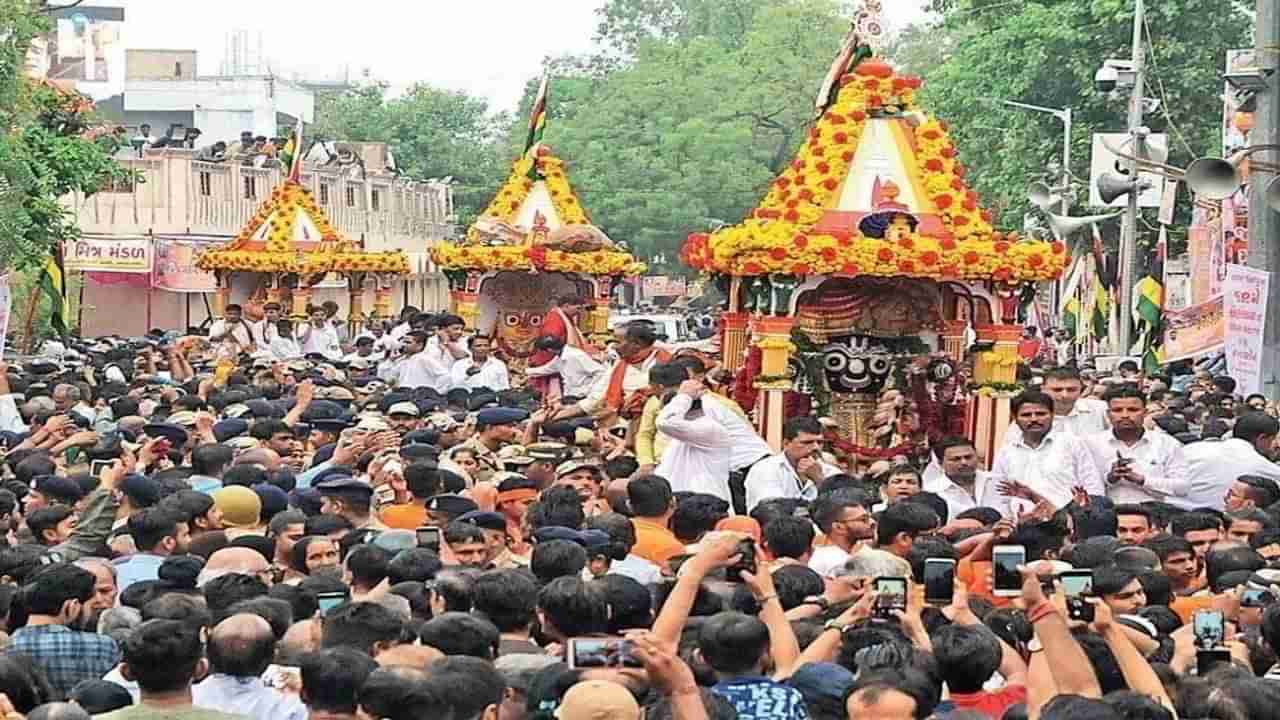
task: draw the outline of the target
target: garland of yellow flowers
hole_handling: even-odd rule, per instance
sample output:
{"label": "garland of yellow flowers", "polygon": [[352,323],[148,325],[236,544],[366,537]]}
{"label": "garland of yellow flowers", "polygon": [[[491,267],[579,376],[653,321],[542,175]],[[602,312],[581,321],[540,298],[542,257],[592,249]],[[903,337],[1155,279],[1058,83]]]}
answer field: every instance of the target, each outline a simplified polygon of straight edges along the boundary
{"label": "garland of yellow flowers", "polygon": [[[536,159],[540,173],[544,179],[554,208],[562,223],[566,225],[589,224],[590,220],[569,181],[562,161],[542,146]],[[508,224],[513,224],[518,211],[536,183],[531,177],[535,159],[527,155],[515,161],[510,176],[480,216],[493,218]],[[478,231],[473,227],[468,232],[467,241],[479,242]]]}
{"label": "garland of yellow flowers", "polygon": [[643,274],[648,267],[629,253],[607,250],[573,253],[533,246],[476,246],[441,244],[432,249],[432,258],[441,270],[469,269],[562,272],[607,276],[622,275],[630,276]]}
{"label": "garland of yellow flowers", "polygon": [[872,110],[913,111],[915,90],[920,86],[919,78],[899,77],[883,62],[868,60],[843,79],[837,100],[819,119],[791,165],[775,180],[764,200],[744,223],[710,234],[692,234],[682,252],[684,261],[694,268],[738,275],[781,273],[797,275],[825,274],[926,277],[936,279],[993,279],[1012,282],[1054,279],[1066,268],[1066,249],[1061,243],[1019,242],[1017,236],[993,233],[990,214],[980,208],[976,194],[965,183],[966,170],[959,161],[946,124],[932,119],[913,129],[924,187],[937,209],[949,217],[953,237],[939,238],[914,233],[896,243],[860,235],[838,236],[810,232],[830,206],[848,171]]}

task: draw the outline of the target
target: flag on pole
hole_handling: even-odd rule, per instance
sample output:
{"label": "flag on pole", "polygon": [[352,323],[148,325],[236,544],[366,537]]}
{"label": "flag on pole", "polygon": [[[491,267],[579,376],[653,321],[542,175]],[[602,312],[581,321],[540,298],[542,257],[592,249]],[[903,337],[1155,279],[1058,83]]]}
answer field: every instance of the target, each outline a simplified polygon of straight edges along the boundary
{"label": "flag on pole", "polygon": [[1106,256],[1103,248],[1101,235],[1096,225],[1092,226],[1093,238],[1092,252],[1094,260],[1095,281],[1092,286],[1094,291],[1091,318],[1091,330],[1095,339],[1102,340],[1109,336],[1112,307],[1111,289],[1115,277],[1109,273]]}
{"label": "flag on pole", "polygon": [[1167,251],[1167,227],[1161,225],[1156,251],[1144,277],[1135,285],[1132,310],[1135,323],[1141,330],[1140,349],[1143,355],[1144,370],[1150,372],[1157,370],[1163,359],[1162,345],[1163,335],[1163,312],[1165,304],[1165,263]]}
{"label": "flag on pole", "polygon": [[838,94],[839,84],[841,80],[857,62],[865,58],[866,46],[860,46],[856,25],[851,28],[841,49],[824,80],[815,102],[815,117],[820,117],[834,102]]}
{"label": "flag on pole", "polygon": [[299,119],[294,135],[286,146],[286,152],[289,157],[289,174],[288,179],[290,182],[299,183],[302,167],[303,127],[303,121]]}
{"label": "flag on pole", "polygon": [[51,255],[42,272],[40,279],[40,286],[45,295],[49,297],[51,305],[50,324],[60,337],[65,337],[68,332],[70,316],[70,307],[66,297],[65,275],[62,242],[56,242]]}
{"label": "flag on pole", "polygon": [[531,109],[528,132],[524,154],[529,155],[542,141],[545,131],[547,119],[546,115],[549,89],[549,74],[544,74],[538,92]]}
{"label": "flag on pole", "polygon": [[1062,326],[1069,334],[1073,341],[1077,337],[1080,324],[1080,314],[1081,308],[1079,299],[1073,295],[1066,303],[1063,308]]}

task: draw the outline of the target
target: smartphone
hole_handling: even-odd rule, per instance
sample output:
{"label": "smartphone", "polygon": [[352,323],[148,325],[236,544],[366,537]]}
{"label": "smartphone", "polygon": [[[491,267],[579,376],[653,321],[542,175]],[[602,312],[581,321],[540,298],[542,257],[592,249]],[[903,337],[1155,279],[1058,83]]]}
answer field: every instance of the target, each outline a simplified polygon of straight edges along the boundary
{"label": "smartphone", "polygon": [[343,604],[349,600],[349,591],[338,591],[319,593],[316,595],[320,612],[322,616],[327,616],[331,610]]}
{"label": "smartphone", "polygon": [[726,573],[727,579],[736,582],[742,582],[742,573],[747,572],[753,574],[757,572],[756,550],[754,540],[748,538],[739,542],[736,554],[741,556],[737,563],[727,568]]}
{"label": "smartphone", "polygon": [[1240,601],[1241,607],[1252,608],[1265,608],[1275,603],[1276,597],[1274,593],[1270,590],[1265,588],[1250,588],[1242,592]]}
{"label": "smartphone", "polygon": [[437,526],[421,526],[416,529],[417,546],[438,552],[441,544],[441,529]]}
{"label": "smartphone", "polygon": [[1022,577],[1017,567],[1026,564],[1026,551],[1024,547],[1019,545],[995,545],[992,555],[993,563],[993,595],[999,597],[1015,597],[1021,595]]}
{"label": "smartphone", "polygon": [[1193,632],[1198,646],[1202,648],[1213,648],[1220,645],[1225,637],[1225,621],[1222,611],[1200,610],[1193,615]]}
{"label": "smartphone", "polygon": [[1086,602],[1084,598],[1092,593],[1092,570],[1072,570],[1061,573],[1058,578],[1061,583],[1067,601],[1068,619],[1086,622],[1092,622],[1095,618],[1095,608],[1091,603]]}
{"label": "smartphone", "polygon": [[1231,664],[1231,658],[1230,651],[1225,648],[1203,648],[1198,650],[1196,655],[1197,663],[1197,675],[1203,677],[1219,667]]}
{"label": "smartphone", "polygon": [[923,574],[923,579],[925,587],[925,602],[934,605],[946,605],[952,602],[954,594],[954,589],[956,561],[948,558],[928,558],[925,562]]}
{"label": "smartphone", "polygon": [[634,654],[632,641],[620,638],[580,638],[569,638],[566,651],[566,658],[569,669],[606,668],[641,668],[643,664]]}
{"label": "smartphone", "polygon": [[388,484],[384,484],[375,489],[375,493],[381,505],[389,505],[394,503],[395,499],[395,489]]}
{"label": "smartphone", "polygon": [[113,465],[113,461],[109,460],[92,460],[90,466],[90,472],[93,477],[97,478],[101,478],[104,472]]}
{"label": "smartphone", "polygon": [[905,611],[907,598],[908,587],[906,578],[894,577],[879,577],[874,580],[874,589],[878,596],[874,610],[876,616],[884,618],[893,618],[892,610]]}

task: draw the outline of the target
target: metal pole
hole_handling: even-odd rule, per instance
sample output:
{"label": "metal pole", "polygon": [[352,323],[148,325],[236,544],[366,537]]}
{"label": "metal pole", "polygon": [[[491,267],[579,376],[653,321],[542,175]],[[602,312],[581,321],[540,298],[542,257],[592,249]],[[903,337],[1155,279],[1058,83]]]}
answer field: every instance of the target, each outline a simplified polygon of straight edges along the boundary
{"label": "metal pole", "polygon": [[[1267,319],[1264,335],[1262,365],[1263,370],[1262,387],[1264,394],[1273,399],[1280,396],[1280,384],[1277,380],[1277,363],[1280,359],[1280,320],[1274,316],[1280,305],[1280,242],[1280,215],[1268,207],[1265,200],[1265,190],[1275,173],[1260,169],[1255,162],[1251,171],[1249,190],[1249,242],[1248,263],[1252,267],[1268,271],[1272,273],[1267,302]],[[1267,78],[1268,86],[1256,94],[1255,125],[1249,136],[1249,144],[1253,145],[1280,142],[1280,89],[1274,73]],[[1278,65],[1276,48],[1280,43],[1280,0],[1256,0],[1256,46],[1258,62],[1262,68],[1274,69]],[[1258,159],[1276,163],[1274,151],[1262,151]]]}
{"label": "metal pole", "polygon": [[[1118,300],[1119,310],[1119,347],[1113,350],[1118,354],[1127,354],[1133,341],[1131,302],[1138,253],[1137,252],[1138,215],[1139,211],[1138,192],[1128,194],[1128,205],[1124,220],[1119,259],[1120,291]],[[1136,0],[1134,20],[1132,59],[1135,77],[1128,113],[1128,130],[1133,140],[1134,157],[1140,157],[1142,150],[1142,141],[1137,132],[1143,123],[1144,73],[1143,32],[1145,9],[1144,0]],[[1130,162],[1130,178],[1138,179],[1138,164],[1135,160]]]}
{"label": "metal pole", "polygon": [[[1070,186],[1071,148],[1073,121],[1073,112],[1071,108],[1064,108],[1058,116],[1064,124],[1064,133],[1063,156],[1064,183]],[[1071,192],[1069,188],[1062,196],[1061,202],[1062,206],[1062,215],[1069,215]]]}

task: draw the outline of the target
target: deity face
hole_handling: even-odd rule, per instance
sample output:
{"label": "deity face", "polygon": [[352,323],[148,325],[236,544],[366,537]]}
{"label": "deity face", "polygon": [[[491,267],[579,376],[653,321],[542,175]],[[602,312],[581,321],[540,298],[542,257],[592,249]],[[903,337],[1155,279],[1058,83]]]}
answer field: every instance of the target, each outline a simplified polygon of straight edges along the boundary
{"label": "deity face", "polygon": [[544,313],[535,311],[500,310],[498,314],[497,337],[498,347],[511,357],[526,358],[532,355],[534,351],[533,345],[540,333]]}
{"label": "deity face", "polygon": [[891,243],[895,243],[904,238],[909,238],[913,232],[911,220],[907,215],[895,215],[890,223],[885,235],[885,239]]}
{"label": "deity face", "polygon": [[838,345],[829,345],[824,350],[824,366],[829,386],[833,392],[844,393],[870,394],[875,395],[881,391],[892,370],[892,363],[889,355],[865,354],[856,354],[849,348]]}

